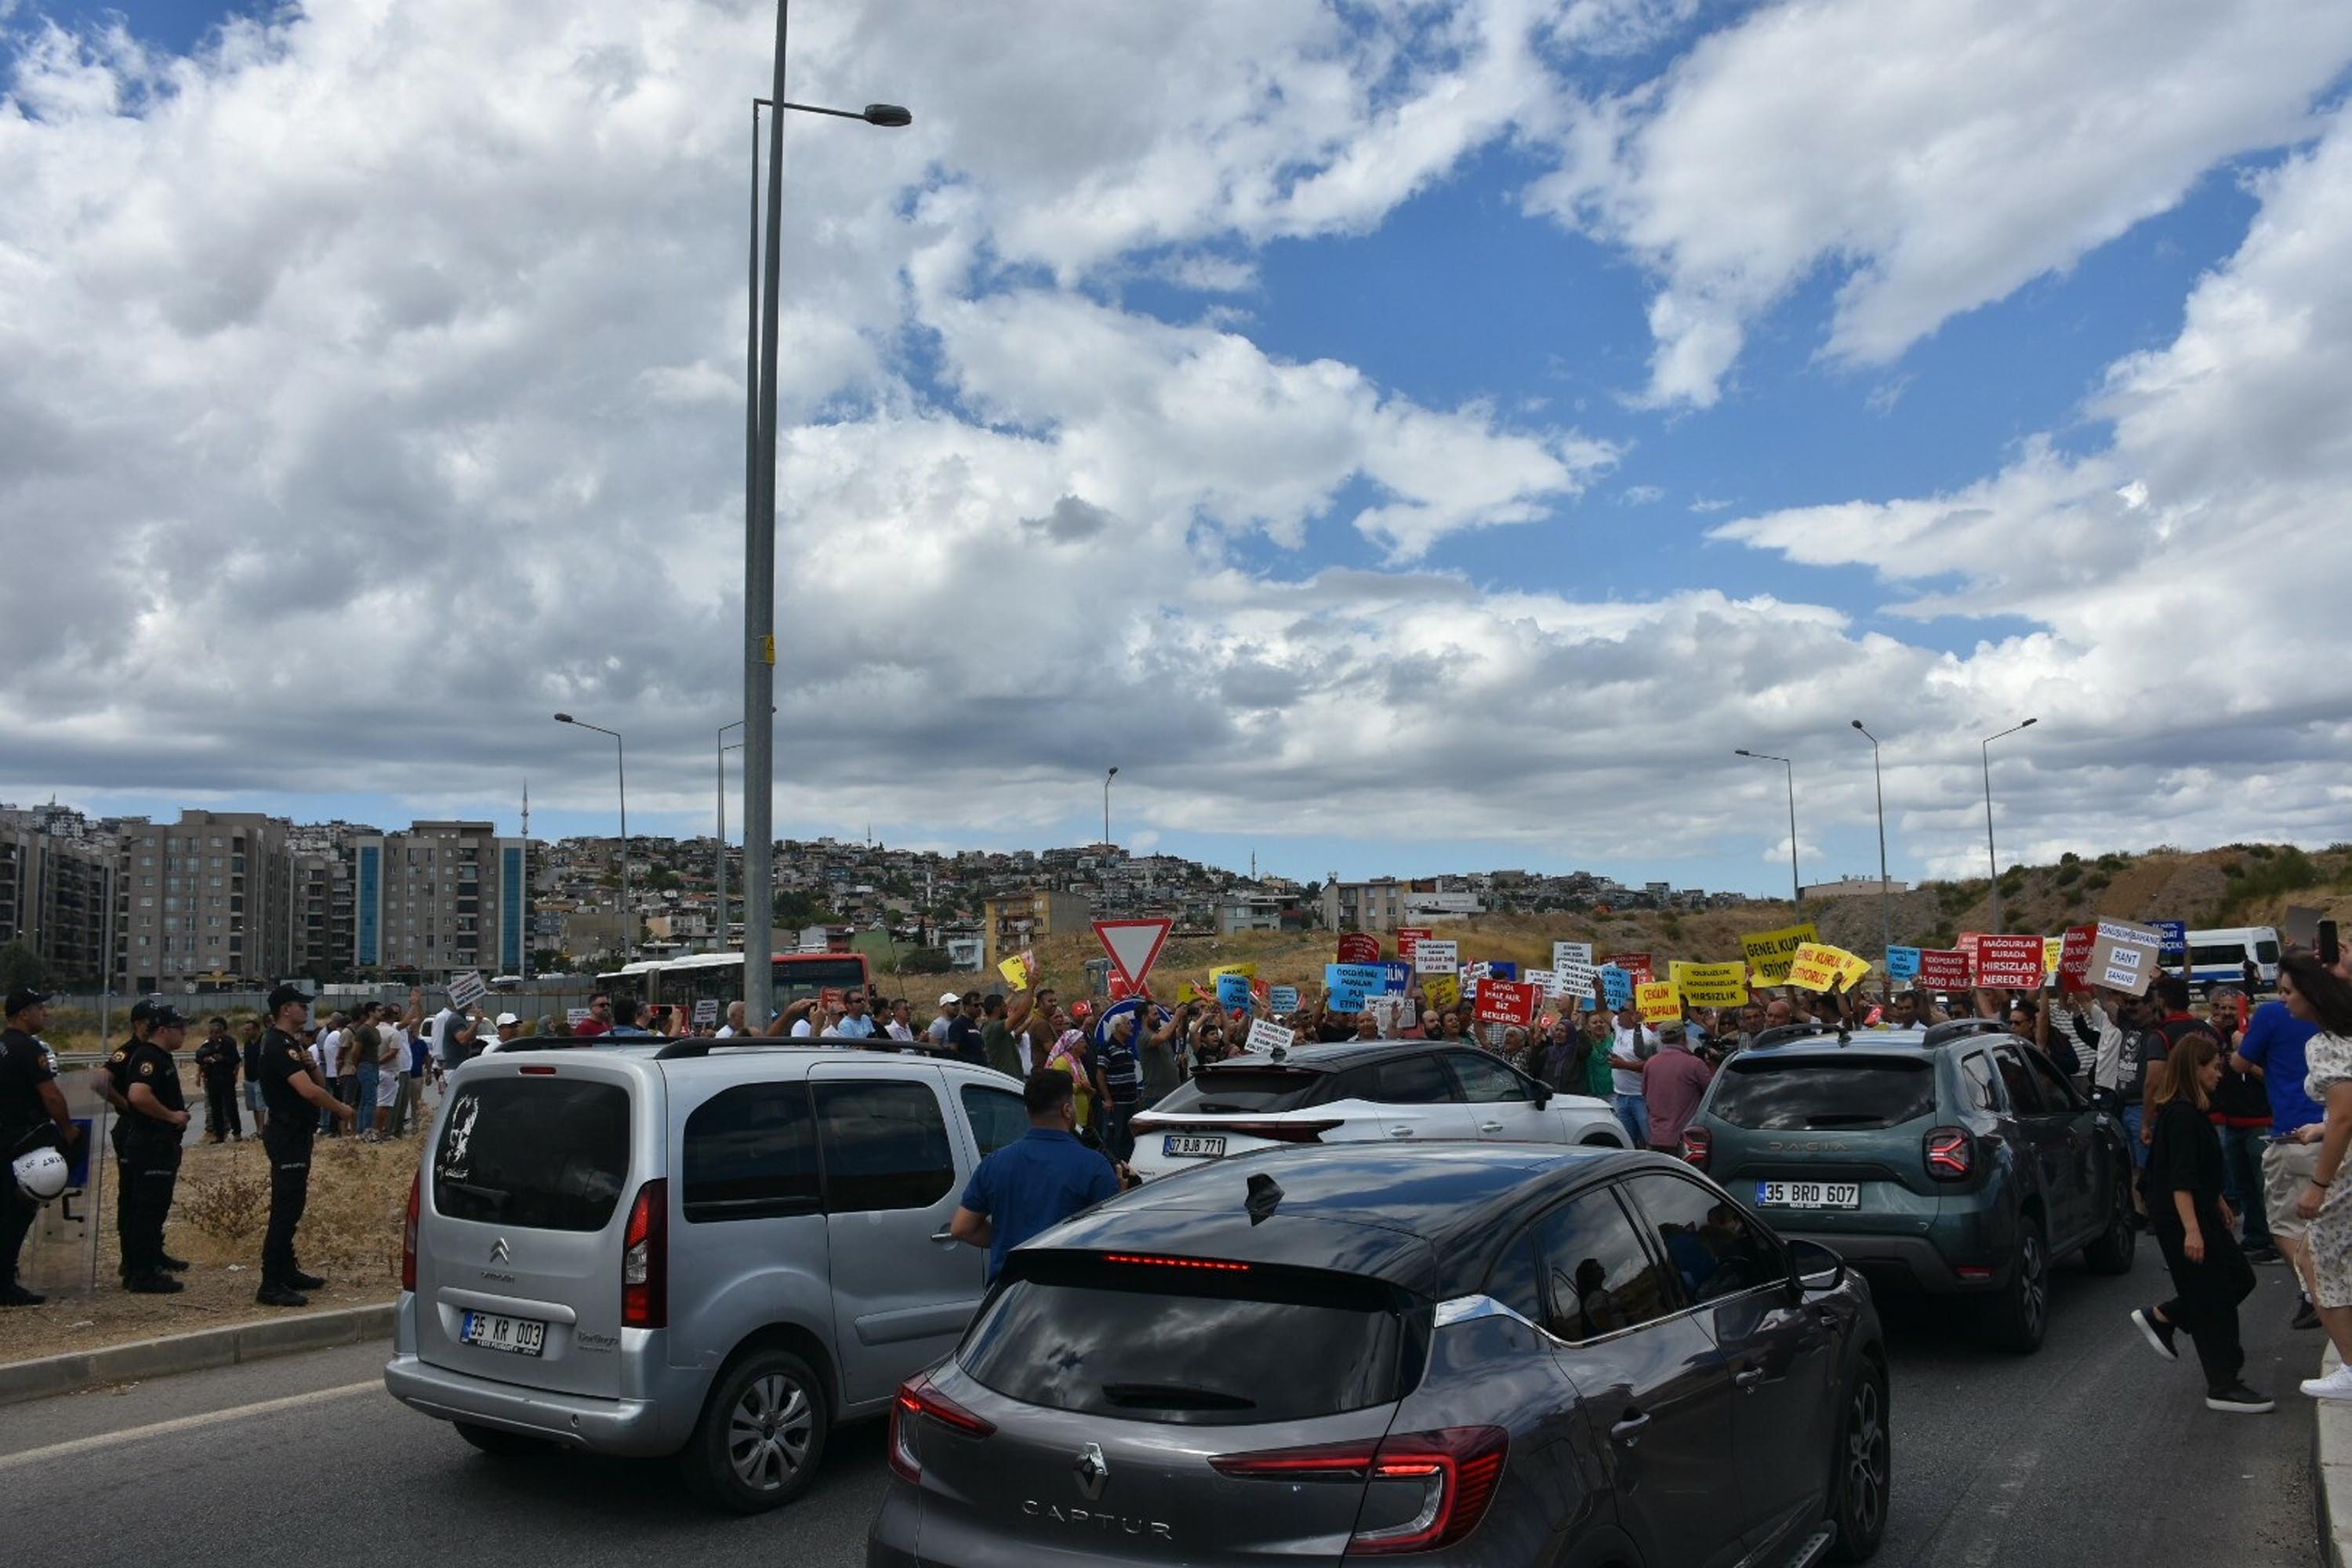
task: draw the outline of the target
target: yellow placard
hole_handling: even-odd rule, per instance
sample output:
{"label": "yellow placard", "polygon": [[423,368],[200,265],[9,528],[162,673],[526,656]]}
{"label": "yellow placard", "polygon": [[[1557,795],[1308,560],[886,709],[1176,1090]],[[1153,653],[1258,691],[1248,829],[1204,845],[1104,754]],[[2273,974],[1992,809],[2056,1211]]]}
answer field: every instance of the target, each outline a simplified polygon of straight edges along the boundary
{"label": "yellow placard", "polygon": [[1791,960],[1801,946],[1820,942],[1817,925],[1809,921],[1776,930],[1742,935],[1743,953],[1758,976],[1759,984],[1779,984],[1790,983]]}
{"label": "yellow placard", "polygon": [[1826,993],[1839,989],[1844,982],[1848,961],[1855,956],[1832,946],[1810,942],[1801,945],[1792,955],[1787,978],[1788,984],[1819,993]]}
{"label": "yellow placard", "polygon": [[2059,972],[2063,957],[2063,939],[2060,937],[2044,937],[2043,965],[2045,977],[2055,974]]}
{"label": "yellow placard", "polygon": [[1449,1009],[1458,1005],[1461,1000],[1461,986],[1459,973],[1430,973],[1420,976],[1423,995],[1430,1006],[1439,1009]]}
{"label": "yellow placard", "polygon": [[1680,1020],[1683,1014],[1682,992],[1673,980],[1636,984],[1635,1000],[1643,1020],[1653,1023]]}
{"label": "yellow placard", "polygon": [[1253,979],[1257,976],[1257,966],[1254,962],[1213,967],[1207,971],[1208,977],[1213,980],[1224,974],[1234,974]]}
{"label": "yellow placard", "polygon": [[1841,978],[1843,989],[1850,990],[1871,973],[1873,966],[1868,960],[1848,952],[1842,963]]}
{"label": "yellow placard", "polygon": [[1692,1005],[1716,1007],[1744,1005],[1748,998],[1748,966],[1740,962],[1701,963],[1675,960],[1670,966],[1670,977],[1679,988],[1684,1001]]}
{"label": "yellow placard", "polygon": [[1016,956],[1003,960],[998,966],[1000,972],[1015,990],[1026,989],[1028,983],[1027,973],[1020,958]]}

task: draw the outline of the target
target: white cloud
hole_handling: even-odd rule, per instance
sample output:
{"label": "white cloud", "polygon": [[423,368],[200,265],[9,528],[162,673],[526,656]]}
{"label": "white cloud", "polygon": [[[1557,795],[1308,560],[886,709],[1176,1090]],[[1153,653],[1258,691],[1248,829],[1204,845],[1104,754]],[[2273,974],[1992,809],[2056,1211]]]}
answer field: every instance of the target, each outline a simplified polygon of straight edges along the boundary
{"label": "white cloud", "polygon": [[1874,0],[1771,5],[1697,43],[1663,79],[1591,105],[1561,138],[1564,167],[1529,192],[1529,205],[1633,249],[1662,279],[1649,312],[1655,345],[1648,398],[1658,403],[1713,404],[1738,357],[1748,324],[1822,266],[1843,275],[1826,352],[1838,360],[1880,364],[1953,316],[2002,298],[2176,205],[2201,174],[2223,160],[2306,134],[2308,104],[2352,61],[2352,9],[2335,0],[2226,5],[2205,0],[1932,0],[1893,7]]}

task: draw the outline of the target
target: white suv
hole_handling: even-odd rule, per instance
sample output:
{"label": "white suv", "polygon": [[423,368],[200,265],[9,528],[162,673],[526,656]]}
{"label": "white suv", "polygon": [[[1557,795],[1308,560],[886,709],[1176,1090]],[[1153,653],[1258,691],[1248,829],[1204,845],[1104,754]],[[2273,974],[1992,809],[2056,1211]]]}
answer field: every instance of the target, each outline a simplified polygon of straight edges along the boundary
{"label": "white suv", "polygon": [[1206,1067],[1160,1102],[1131,1119],[1135,1146],[1129,1168],[1147,1180],[1196,1167],[1203,1161],[1282,1144],[1348,1142],[1477,1141],[1624,1147],[1628,1141],[1608,1104],[1593,1097],[1559,1094],[1486,1051],[1462,1042],[1367,1041],[1296,1047],[1277,1060],[1265,1054],[1244,1055]]}

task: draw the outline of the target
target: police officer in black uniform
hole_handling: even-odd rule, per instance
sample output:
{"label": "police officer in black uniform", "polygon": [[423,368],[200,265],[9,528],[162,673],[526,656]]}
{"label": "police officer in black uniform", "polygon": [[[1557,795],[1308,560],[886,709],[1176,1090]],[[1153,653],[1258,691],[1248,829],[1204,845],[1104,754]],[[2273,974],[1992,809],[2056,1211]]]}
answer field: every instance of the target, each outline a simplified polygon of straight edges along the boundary
{"label": "police officer in black uniform", "polygon": [[236,1096],[240,1052],[237,1043],[229,1035],[226,1018],[216,1015],[207,1021],[207,1036],[194,1055],[206,1099],[208,1141],[216,1144],[226,1140],[241,1141],[243,1122]]}
{"label": "police officer in black uniform", "polygon": [[5,997],[5,1029],[0,1031],[0,1308],[40,1305],[47,1298],[22,1287],[16,1280],[19,1250],[37,1214],[37,1205],[19,1189],[6,1167],[16,1156],[49,1145],[69,1153],[79,1134],[55,1076],[47,1047],[37,1036],[46,1023],[47,994],[20,985]]}
{"label": "police officer in black uniform", "polygon": [[130,1010],[130,1037],[109,1054],[93,1081],[113,1112],[108,1138],[113,1152],[118,1244],[123,1279],[129,1279],[131,1196],[125,1142],[132,1113],[127,1098],[130,1066],[132,1056],[149,1038],[157,1001],[142,997]]}
{"label": "police officer in black uniform", "polygon": [[175,1052],[184,1042],[186,1019],[170,1004],[157,1003],[148,1016],[148,1037],[130,1053],[124,1078],[129,1115],[125,1118],[122,1145],[125,1181],[121,1243],[124,1288],[132,1294],[176,1294],[184,1288],[170,1272],[173,1260],[163,1251],[163,1233],[180,1168],[183,1133],[189,1123]]}
{"label": "police officer in black uniform", "polygon": [[309,1011],[309,997],[297,986],[280,985],[268,995],[270,1026],[260,1041],[258,1077],[268,1117],[262,1139],[271,1164],[270,1206],[262,1255],[261,1281],[255,1299],[259,1304],[299,1308],[309,1303],[301,1291],[321,1288],[326,1280],[298,1268],[293,1238],[306,1205],[312,1144],[321,1110],[340,1117],[348,1127],[355,1119],[355,1110],[329,1093],[313,1073],[311,1060],[300,1038]]}

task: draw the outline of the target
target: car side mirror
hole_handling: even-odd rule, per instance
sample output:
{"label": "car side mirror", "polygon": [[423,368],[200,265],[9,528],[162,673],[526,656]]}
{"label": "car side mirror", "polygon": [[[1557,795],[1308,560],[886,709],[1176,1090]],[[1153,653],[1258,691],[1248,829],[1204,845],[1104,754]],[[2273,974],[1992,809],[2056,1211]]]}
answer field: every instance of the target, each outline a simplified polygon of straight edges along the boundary
{"label": "car side mirror", "polygon": [[1823,1293],[1836,1289],[1844,1280],[1848,1265],[1841,1254],[1825,1245],[1807,1239],[1796,1239],[1787,1243],[1792,1284],[1799,1294]]}
{"label": "car side mirror", "polygon": [[1532,1088],[1533,1102],[1538,1107],[1545,1106],[1553,1096],[1554,1090],[1549,1083],[1539,1079],[1534,1080]]}

